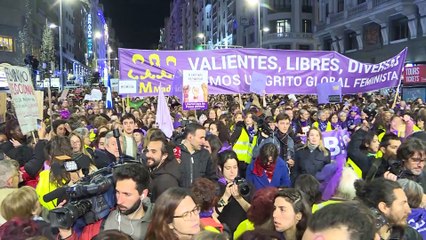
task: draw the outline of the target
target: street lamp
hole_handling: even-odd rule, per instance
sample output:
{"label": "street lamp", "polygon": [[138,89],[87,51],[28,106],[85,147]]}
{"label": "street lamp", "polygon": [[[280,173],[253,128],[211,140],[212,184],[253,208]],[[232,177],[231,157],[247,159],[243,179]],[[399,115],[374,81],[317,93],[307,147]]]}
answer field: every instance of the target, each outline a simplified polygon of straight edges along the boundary
{"label": "street lamp", "polygon": [[[58,27],[56,24],[52,23],[49,25],[49,28],[54,29],[54,28],[58,28],[59,36],[59,55],[60,65],[59,69],[60,73],[60,82],[63,88],[64,88],[63,73],[63,59],[62,42],[62,23],[61,25],[62,16],[61,18],[62,12],[62,7],[60,7],[61,11],[60,12],[60,24]],[[60,1],[60,6],[62,2],[63,1]]]}
{"label": "street lamp", "polygon": [[198,32],[197,37],[202,40],[203,45],[203,49],[205,49],[206,45],[206,37],[204,33],[199,33]]}
{"label": "street lamp", "polygon": [[256,5],[257,5],[257,25],[259,44],[259,48],[262,48],[263,43],[262,34],[262,30],[260,24],[261,26],[261,19],[260,10],[261,0],[247,0],[249,4],[253,6]]}

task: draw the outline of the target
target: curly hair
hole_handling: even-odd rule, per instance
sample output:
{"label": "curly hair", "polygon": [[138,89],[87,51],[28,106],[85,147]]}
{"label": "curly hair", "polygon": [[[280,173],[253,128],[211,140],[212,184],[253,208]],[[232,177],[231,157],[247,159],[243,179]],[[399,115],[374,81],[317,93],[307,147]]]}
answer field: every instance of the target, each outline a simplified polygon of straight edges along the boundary
{"label": "curly hair", "polygon": [[256,191],[251,202],[251,205],[247,211],[247,216],[248,220],[252,222],[256,226],[261,225],[267,222],[272,216],[274,205],[274,199],[278,191],[278,189],[274,187],[266,187]]}
{"label": "curly hair", "polygon": [[212,209],[216,204],[218,200],[218,187],[217,183],[210,180],[206,178],[199,178],[194,181],[194,182],[191,189],[193,198],[195,203],[199,206],[201,211],[208,211]]}

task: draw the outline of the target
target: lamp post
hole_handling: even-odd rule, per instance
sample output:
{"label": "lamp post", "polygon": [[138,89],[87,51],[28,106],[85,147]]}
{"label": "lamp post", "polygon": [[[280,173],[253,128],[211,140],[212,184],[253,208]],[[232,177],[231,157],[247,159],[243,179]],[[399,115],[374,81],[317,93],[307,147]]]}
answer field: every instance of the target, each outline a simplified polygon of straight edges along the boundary
{"label": "lamp post", "polygon": [[261,17],[260,13],[261,1],[263,0],[246,0],[248,1],[250,5],[257,5],[257,28],[258,34],[259,48],[262,48],[263,42],[262,30],[261,25]]}
{"label": "lamp post", "polygon": [[60,56],[59,55],[60,65],[60,80],[63,90],[65,87],[65,83],[63,73],[63,58],[62,39],[62,31],[63,23],[62,14],[63,16],[62,0],[59,0],[59,50],[60,48],[59,52]]}

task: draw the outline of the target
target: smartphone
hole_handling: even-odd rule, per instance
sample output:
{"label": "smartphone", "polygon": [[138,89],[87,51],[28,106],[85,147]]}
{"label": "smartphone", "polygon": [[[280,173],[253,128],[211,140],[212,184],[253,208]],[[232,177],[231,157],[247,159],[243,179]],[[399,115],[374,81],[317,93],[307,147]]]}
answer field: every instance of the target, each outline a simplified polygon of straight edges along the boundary
{"label": "smartphone", "polygon": [[43,122],[39,119],[37,119],[37,128],[38,130],[41,129],[41,122]]}

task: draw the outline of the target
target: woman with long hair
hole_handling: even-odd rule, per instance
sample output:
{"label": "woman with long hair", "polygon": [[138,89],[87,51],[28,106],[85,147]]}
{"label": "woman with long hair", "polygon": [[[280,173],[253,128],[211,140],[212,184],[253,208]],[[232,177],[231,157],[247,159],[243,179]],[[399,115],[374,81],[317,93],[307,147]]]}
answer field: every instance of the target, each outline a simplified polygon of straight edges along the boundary
{"label": "woman with long hair", "polygon": [[306,229],[308,220],[311,216],[311,212],[310,208],[304,199],[302,194],[299,190],[293,189],[283,189],[278,191],[274,201],[273,221],[276,231],[282,233],[285,237],[286,240],[301,240],[304,233]]}
{"label": "woman with long hair", "polygon": [[156,201],[152,219],[147,231],[146,240],[158,240],[162,239],[173,240],[189,240],[200,231],[200,207],[196,205],[193,199],[185,188],[170,188],[161,194],[159,198]]}
{"label": "woman with long hair", "polygon": [[[253,187],[243,180],[238,178],[238,159],[236,153],[231,150],[226,150],[219,154],[219,160],[218,164],[220,172],[223,177],[219,179],[220,196],[219,201],[215,208],[215,213],[220,222],[226,224],[231,232],[235,231],[239,223],[247,218],[247,211],[250,206],[250,201],[254,191]],[[239,179],[240,182],[235,181]]]}
{"label": "woman with long hair", "polygon": [[330,151],[323,145],[323,138],[321,133],[318,128],[312,127],[307,133],[307,140],[305,146],[296,151],[295,161],[295,165],[292,174],[293,184],[295,179],[301,174],[309,174],[314,176],[321,171],[323,167],[331,161]]}

